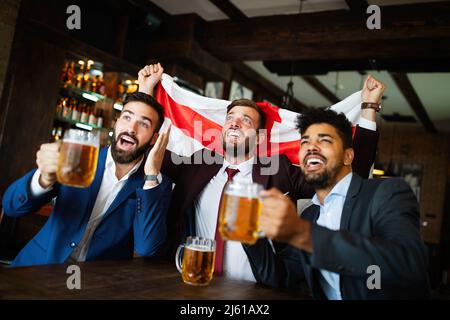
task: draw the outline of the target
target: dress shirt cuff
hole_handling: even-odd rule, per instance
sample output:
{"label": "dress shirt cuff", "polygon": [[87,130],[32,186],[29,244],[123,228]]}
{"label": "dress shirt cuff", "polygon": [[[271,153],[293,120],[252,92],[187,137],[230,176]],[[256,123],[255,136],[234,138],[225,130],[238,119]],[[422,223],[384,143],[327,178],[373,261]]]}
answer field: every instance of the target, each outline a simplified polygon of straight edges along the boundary
{"label": "dress shirt cuff", "polygon": [[160,172],[157,176],[158,182],[156,185],[152,186],[145,186],[144,184],[143,189],[143,190],[147,190],[152,189],[156,187],[161,183],[163,178],[161,173]]}
{"label": "dress shirt cuff", "polygon": [[43,188],[39,183],[39,178],[41,174],[40,170],[38,168],[32,177],[30,187],[31,195],[34,197],[38,197],[46,193],[51,190],[52,190],[53,186],[53,185],[47,188]]}
{"label": "dress shirt cuff", "polygon": [[359,126],[366,129],[374,131],[376,131],[376,122],[374,121],[368,120],[364,118],[360,117],[358,123]]}

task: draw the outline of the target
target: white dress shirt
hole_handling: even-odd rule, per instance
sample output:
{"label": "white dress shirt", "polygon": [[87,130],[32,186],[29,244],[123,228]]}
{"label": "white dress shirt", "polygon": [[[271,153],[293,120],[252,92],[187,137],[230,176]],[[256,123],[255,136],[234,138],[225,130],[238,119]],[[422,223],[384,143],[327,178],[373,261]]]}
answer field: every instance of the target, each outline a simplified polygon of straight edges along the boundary
{"label": "white dress shirt", "polygon": [[[252,158],[238,165],[232,165],[225,160],[220,170],[211,180],[199,196],[195,204],[196,224],[197,235],[203,237],[214,239],[217,223],[219,204],[222,192],[228,178],[228,175],[225,170],[228,167],[240,170],[234,177],[236,179],[242,179],[248,182],[253,182],[252,175],[252,170],[254,158]],[[248,258],[240,242],[232,241],[229,240],[224,242],[223,274],[230,278],[257,282],[251,269]]]}
{"label": "white dress shirt", "polygon": [[[118,194],[122,189],[131,175],[137,171],[143,160],[142,158],[125,176],[118,180],[116,176],[116,165],[111,154],[111,149],[109,146],[105,164],[105,168],[100,188],[84,234],[82,238],[74,250],[69,258],[70,261],[85,261],[92,236],[103,217],[106,212]],[[45,189],[41,187],[38,181],[41,172],[38,169],[33,176],[30,187],[33,196],[38,196],[52,189],[52,187]],[[158,178],[159,184],[162,180],[162,175],[159,173]],[[148,187],[144,186],[144,190],[150,189],[156,186]]]}
{"label": "white dress shirt", "polygon": [[[335,185],[329,194],[325,197],[323,206],[320,202],[316,193],[312,199],[312,202],[320,207],[320,214],[316,223],[331,230],[339,230],[341,221],[342,212],[347,193],[352,179],[352,173],[350,172]],[[321,269],[320,272],[319,282],[325,294],[329,300],[342,300],[340,289],[340,277],[338,273],[336,273]]]}

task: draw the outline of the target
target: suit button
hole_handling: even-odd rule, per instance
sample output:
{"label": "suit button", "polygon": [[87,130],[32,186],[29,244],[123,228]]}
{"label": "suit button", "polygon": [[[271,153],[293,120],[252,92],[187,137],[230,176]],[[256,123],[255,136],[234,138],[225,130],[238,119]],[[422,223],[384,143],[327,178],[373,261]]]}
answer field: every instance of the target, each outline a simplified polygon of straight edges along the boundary
{"label": "suit button", "polygon": [[76,245],[76,243],[75,242],[71,242],[70,245],[70,247],[74,248]]}

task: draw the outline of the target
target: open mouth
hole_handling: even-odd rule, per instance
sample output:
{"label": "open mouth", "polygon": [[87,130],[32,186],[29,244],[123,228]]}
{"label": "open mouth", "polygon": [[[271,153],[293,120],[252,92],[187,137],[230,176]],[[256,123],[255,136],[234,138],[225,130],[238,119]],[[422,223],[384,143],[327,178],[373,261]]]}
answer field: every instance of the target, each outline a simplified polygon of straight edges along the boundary
{"label": "open mouth", "polygon": [[126,151],[129,151],[135,148],[136,144],[137,144],[135,139],[129,136],[125,135],[121,135],[119,138],[118,143],[119,148]]}
{"label": "open mouth", "polygon": [[325,160],[322,158],[315,155],[313,156],[307,157],[304,161],[305,166],[308,171],[316,171],[321,169],[325,164]]}
{"label": "open mouth", "polygon": [[241,137],[241,133],[236,130],[229,130],[226,135],[227,137],[232,139],[233,140],[237,140]]}

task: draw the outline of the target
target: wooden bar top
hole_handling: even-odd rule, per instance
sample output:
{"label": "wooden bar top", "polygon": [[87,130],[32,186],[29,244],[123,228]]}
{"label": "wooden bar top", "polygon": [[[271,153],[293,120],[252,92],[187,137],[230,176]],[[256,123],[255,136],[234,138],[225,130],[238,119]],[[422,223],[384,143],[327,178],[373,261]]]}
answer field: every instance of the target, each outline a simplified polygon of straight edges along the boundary
{"label": "wooden bar top", "polygon": [[86,262],[77,264],[81,271],[81,289],[68,290],[66,282],[72,273],[66,273],[69,264],[36,266],[12,268],[0,268],[0,299],[122,299],[207,300],[285,300],[299,300],[310,299],[309,293],[291,292],[283,290],[276,290],[253,282],[233,280],[223,277],[215,276],[208,287],[198,287],[184,284],[174,263],[159,259],[150,259],[136,258],[131,260],[117,261],[100,261]]}

